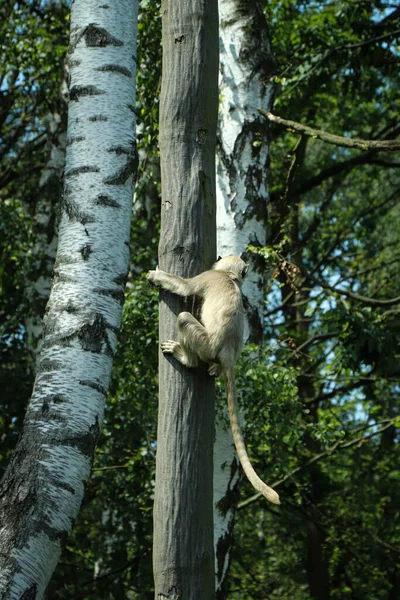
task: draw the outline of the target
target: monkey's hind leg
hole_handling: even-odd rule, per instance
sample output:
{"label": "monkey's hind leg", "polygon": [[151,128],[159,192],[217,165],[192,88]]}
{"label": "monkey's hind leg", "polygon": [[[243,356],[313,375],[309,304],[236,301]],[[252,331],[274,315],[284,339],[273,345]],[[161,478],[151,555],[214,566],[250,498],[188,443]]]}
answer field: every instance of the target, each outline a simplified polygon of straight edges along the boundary
{"label": "monkey's hind leg", "polygon": [[198,366],[199,358],[206,362],[210,362],[213,358],[208,335],[203,325],[192,315],[186,311],[179,314],[177,322],[179,337],[179,342],[169,340],[161,344],[161,348],[164,353],[170,353],[185,366],[190,367],[194,367]]}
{"label": "monkey's hind leg", "polygon": [[193,319],[198,325],[202,327],[200,323],[189,313],[180,313],[177,321],[179,338],[179,342],[168,340],[162,343],[161,346],[162,352],[171,354],[182,364],[190,368],[197,367],[199,362],[197,353],[186,342],[186,337],[185,332],[187,319],[184,315],[188,315],[190,319]]}
{"label": "monkey's hind leg", "polygon": [[189,353],[193,353],[204,362],[209,362],[213,360],[214,356],[208,334],[204,326],[189,312],[183,312],[178,315],[178,324],[179,340],[182,347]]}

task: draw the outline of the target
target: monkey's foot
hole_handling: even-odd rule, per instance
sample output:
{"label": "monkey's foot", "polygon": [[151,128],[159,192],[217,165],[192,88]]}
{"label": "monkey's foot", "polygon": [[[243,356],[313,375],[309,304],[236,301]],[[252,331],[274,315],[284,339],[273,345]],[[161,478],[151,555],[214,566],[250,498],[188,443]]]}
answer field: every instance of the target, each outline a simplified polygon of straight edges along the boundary
{"label": "monkey's foot", "polygon": [[173,354],[180,350],[180,344],[177,342],[172,340],[168,340],[166,341],[161,343],[160,346],[163,353],[172,354]]}
{"label": "monkey's foot", "polygon": [[219,363],[213,362],[211,362],[209,367],[208,370],[209,375],[212,376],[218,377],[221,373],[222,371],[222,367]]}

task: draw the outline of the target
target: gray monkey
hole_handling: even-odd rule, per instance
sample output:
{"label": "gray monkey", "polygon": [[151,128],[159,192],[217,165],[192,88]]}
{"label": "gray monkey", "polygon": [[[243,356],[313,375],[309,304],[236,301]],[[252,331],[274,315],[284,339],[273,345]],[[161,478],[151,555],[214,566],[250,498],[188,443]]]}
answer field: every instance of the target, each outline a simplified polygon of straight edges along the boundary
{"label": "gray monkey", "polygon": [[240,425],[239,419],[234,368],[243,346],[244,312],[241,290],[242,280],[248,268],[245,262],[238,256],[228,256],[217,261],[211,270],[206,271],[192,278],[186,279],[158,270],[149,271],[147,278],[153,284],[183,297],[196,296],[202,300],[200,322],[189,312],[180,313],[177,320],[179,341],[168,340],[160,344],[163,353],[171,354],[184,365],[191,368],[199,365],[199,359],[209,364],[208,372],[212,376],[224,375],[227,394],[231,428],[236,449],[245,474],[255,489],[260,492],[272,503],[280,504],[278,494],[258,477],[252,466],[247,453]]}

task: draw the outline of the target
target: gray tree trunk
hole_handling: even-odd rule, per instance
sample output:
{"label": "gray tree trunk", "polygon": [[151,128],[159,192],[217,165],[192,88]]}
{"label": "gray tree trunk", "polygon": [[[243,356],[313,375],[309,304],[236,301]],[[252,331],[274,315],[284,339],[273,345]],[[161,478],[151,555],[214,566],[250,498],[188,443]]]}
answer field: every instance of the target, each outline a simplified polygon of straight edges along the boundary
{"label": "gray tree trunk", "polygon": [[[158,263],[163,270],[186,277],[192,276],[209,267],[215,259],[216,246],[215,237],[215,149],[218,91],[218,19],[217,0],[166,0],[162,6],[163,30],[163,70],[160,115],[160,134],[162,197],[162,221]],[[214,383],[204,369],[189,370],[160,354],[160,387],[154,519],[154,545],[153,558],[156,599],[208,600],[214,597],[213,511],[212,479],[213,475],[214,399]],[[176,316],[182,310],[193,310],[193,303],[184,301],[166,292],[160,292],[160,341],[176,337]]]}
{"label": "gray tree trunk", "polygon": [[101,425],[118,330],[120,326],[125,281],[129,265],[129,232],[134,180],[136,175],[135,96],[137,2],[129,0],[117,0],[101,5],[94,0],[76,0],[72,4],[70,54],[71,80],[64,196],[59,231],[59,241],[52,288],[45,318],[44,337],[33,393],[25,418],[23,434],[0,486],[0,600],[41,600],[80,507]]}

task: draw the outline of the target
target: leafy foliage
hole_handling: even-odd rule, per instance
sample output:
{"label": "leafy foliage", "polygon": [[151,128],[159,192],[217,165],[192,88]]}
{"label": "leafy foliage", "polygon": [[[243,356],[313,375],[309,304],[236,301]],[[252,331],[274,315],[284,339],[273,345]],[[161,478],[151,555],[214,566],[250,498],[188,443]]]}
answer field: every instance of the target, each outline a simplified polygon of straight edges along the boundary
{"label": "leafy foliage", "polygon": [[[398,157],[370,151],[354,151],[306,139],[273,125],[269,247],[257,250],[272,273],[267,300],[267,334],[274,345],[274,372],[295,367],[301,419],[294,429],[295,443],[276,458],[272,452],[266,456],[281,474],[278,486],[283,503],[280,513],[250,501],[244,503],[237,527],[239,537],[233,562],[229,598],[241,598],[238,581],[245,581],[246,598],[274,597],[315,598],[394,598],[398,584],[398,503],[400,490],[395,473],[398,460],[399,355],[398,280],[400,222],[397,199],[400,186]],[[399,135],[398,107],[394,96],[399,58],[395,43],[399,33],[395,26],[399,11],[383,2],[269,2],[268,7],[276,57],[281,70],[274,113],[330,132],[368,139],[390,139]],[[277,423],[278,433],[285,439],[284,428]]]}

